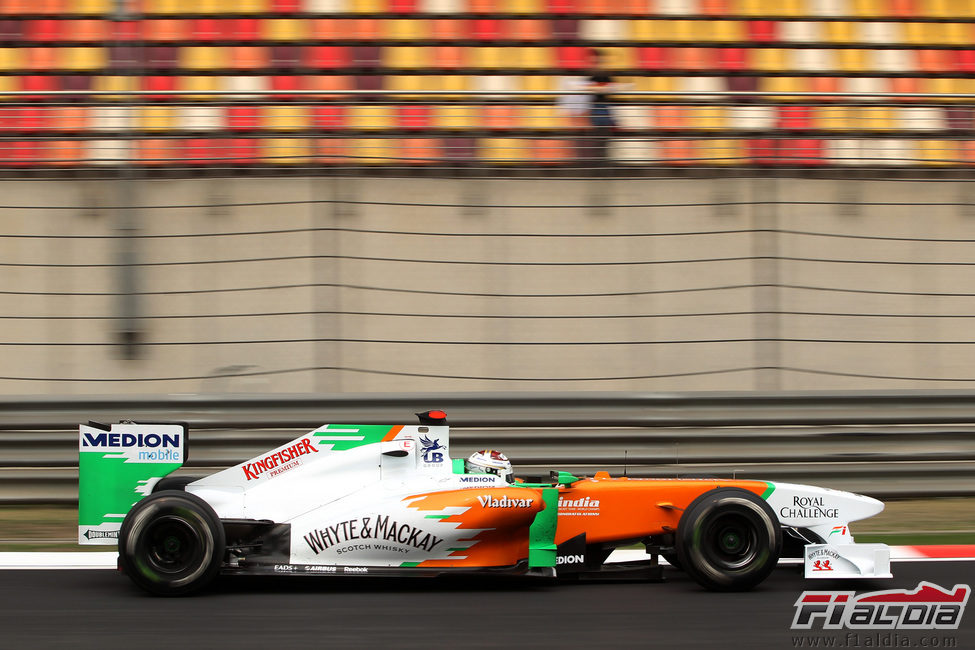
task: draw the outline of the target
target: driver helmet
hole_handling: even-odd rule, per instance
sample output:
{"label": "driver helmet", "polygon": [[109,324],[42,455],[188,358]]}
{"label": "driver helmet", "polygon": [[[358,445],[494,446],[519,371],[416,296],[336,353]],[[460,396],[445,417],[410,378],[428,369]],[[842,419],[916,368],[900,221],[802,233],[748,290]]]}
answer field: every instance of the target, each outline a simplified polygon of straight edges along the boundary
{"label": "driver helmet", "polygon": [[465,461],[465,468],[467,473],[478,474],[493,474],[502,477],[507,483],[512,483],[514,480],[512,464],[504,454],[495,450],[482,450],[474,453]]}

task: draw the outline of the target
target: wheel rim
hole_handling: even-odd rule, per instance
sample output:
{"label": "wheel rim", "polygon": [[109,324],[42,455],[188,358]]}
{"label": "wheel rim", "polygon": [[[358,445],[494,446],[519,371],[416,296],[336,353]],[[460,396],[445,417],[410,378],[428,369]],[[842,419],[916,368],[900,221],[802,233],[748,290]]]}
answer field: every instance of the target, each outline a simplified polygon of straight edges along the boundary
{"label": "wheel rim", "polygon": [[175,575],[193,571],[199,567],[205,545],[198,530],[192,523],[181,517],[171,515],[157,518],[145,530],[145,556],[148,563],[155,571],[166,574]]}
{"label": "wheel rim", "polygon": [[728,570],[741,569],[754,560],[758,554],[758,538],[754,523],[749,517],[742,513],[728,512],[716,516],[706,527],[702,540],[702,551],[712,565]]}

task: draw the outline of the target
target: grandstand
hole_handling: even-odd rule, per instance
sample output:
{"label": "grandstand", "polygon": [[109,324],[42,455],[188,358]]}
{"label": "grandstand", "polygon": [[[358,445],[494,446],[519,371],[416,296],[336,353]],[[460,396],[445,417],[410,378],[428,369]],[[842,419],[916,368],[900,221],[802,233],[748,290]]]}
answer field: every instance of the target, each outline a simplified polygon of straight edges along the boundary
{"label": "grandstand", "polygon": [[604,50],[611,74],[628,88],[614,98],[618,124],[606,151],[611,162],[631,166],[860,166],[959,167],[975,162],[975,2],[964,0],[129,0],[119,9],[112,0],[3,0],[0,4],[0,167],[13,170],[118,166],[193,167],[425,166],[451,164],[579,166],[590,161],[589,131],[560,109],[557,100],[565,79],[589,74],[589,48]]}

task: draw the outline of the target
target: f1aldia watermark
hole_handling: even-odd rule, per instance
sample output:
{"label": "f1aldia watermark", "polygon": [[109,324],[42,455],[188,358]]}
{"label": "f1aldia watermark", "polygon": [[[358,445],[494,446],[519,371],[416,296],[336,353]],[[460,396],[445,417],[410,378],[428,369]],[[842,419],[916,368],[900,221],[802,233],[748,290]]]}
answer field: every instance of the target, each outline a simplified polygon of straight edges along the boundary
{"label": "f1aldia watermark", "polygon": [[791,625],[791,629],[910,630],[939,630],[958,629],[971,591],[970,585],[958,584],[949,589],[922,580],[914,590],[898,589],[863,593],[859,595],[852,591],[804,591],[794,604],[795,614]]}

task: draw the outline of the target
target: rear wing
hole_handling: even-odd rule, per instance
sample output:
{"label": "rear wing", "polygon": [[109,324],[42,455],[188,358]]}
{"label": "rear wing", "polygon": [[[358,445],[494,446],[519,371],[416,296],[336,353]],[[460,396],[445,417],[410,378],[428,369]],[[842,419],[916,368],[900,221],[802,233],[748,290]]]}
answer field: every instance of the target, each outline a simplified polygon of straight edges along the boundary
{"label": "rear wing", "polygon": [[116,545],[122,521],[133,505],[150,493],[157,482],[186,463],[188,431],[187,423],[161,422],[125,422],[109,425],[90,422],[79,427],[79,514],[78,543],[85,545]]}

